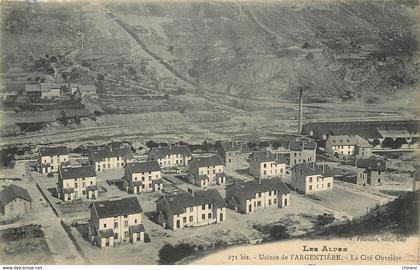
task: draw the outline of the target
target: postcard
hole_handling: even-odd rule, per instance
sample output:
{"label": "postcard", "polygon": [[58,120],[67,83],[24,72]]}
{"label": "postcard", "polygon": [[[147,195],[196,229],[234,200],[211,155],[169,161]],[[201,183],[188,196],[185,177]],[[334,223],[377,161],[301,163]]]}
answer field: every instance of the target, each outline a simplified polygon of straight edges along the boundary
{"label": "postcard", "polygon": [[0,263],[7,269],[39,269],[64,265],[78,267],[97,265],[196,265],[401,265],[409,268],[419,264],[420,115],[419,104],[419,2],[414,0],[264,1],[145,0],[141,1],[32,1],[1,1],[0,64]]}

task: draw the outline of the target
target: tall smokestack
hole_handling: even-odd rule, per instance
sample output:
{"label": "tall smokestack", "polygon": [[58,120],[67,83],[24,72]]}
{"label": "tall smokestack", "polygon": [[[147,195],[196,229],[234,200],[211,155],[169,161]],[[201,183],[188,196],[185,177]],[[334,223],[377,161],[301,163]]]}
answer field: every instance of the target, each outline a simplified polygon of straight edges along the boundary
{"label": "tall smokestack", "polygon": [[298,124],[298,134],[301,134],[303,123],[303,88],[300,89],[299,102],[299,107]]}

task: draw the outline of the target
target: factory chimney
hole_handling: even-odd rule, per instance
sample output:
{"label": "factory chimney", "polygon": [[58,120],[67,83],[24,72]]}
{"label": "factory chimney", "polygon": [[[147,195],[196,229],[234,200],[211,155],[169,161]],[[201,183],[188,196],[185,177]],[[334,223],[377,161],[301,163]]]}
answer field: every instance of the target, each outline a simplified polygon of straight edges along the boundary
{"label": "factory chimney", "polygon": [[299,100],[299,106],[298,123],[298,134],[301,134],[302,130],[303,122],[303,88],[300,89]]}

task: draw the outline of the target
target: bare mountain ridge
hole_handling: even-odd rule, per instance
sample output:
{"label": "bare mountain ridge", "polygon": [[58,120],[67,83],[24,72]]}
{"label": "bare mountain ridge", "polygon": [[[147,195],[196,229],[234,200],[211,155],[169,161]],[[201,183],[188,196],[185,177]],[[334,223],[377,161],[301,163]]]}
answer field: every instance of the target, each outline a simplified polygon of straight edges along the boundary
{"label": "bare mountain ridge", "polygon": [[155,5],[151,4],[122,4],[113,8],[121,14],[133,14],[140,16],[137,24],[141,24],[141,17],[159,17],[170,18],[173,22],[163,22],[164,35],[139,33],[152,50],[159,47],[170,54],[169,59],[177,70],[181,71],[203,87],[240,96],[256,96],[261,95],[291,98],[297,87],[310,88],[309,95],[315,97],[341,97],[387,95],[399,88],[414,87],[418,77],[417,63],[414,58],[417,50],[414,28],[416,23],[414,14],[415,9],[407,3],[375,1],[350,1],[346,2],[298,5],[284,4],[249,4],[209,3]]}

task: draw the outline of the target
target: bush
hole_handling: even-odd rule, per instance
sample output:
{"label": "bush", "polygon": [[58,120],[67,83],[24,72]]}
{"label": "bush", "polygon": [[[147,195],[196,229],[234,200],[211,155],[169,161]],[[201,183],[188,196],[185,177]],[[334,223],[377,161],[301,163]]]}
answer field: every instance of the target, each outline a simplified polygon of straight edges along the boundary
{"label": "bush", "polygon": [[382,147],[385,148],[393,148],[395,144],[393,139],[388,137],[387,137],[383,140],[382,145]]}
{"label": "bush", "polygon": [[335,218],[333,214],[324,213],[323,215],[318,215],[316,221],[316,225],[323,226],[330,224],[334,222]]}
{"label": "bush", "polygon": [[174,246],[170,244],[165,244],[159,251],[159,263],[162,264],[173,264],[186,257],[191,255],[194,251],[194,247],[191,244],[187,243],[180,243]]}
{"label": "bush", "polygon": [[287,231],[287,229],[285,226],[281,225],[273,225],[270,229],[269,231],[270,237],[277,240],[282,239],[286,239],[290,237],[290,236]]}

